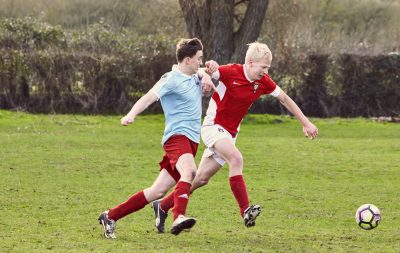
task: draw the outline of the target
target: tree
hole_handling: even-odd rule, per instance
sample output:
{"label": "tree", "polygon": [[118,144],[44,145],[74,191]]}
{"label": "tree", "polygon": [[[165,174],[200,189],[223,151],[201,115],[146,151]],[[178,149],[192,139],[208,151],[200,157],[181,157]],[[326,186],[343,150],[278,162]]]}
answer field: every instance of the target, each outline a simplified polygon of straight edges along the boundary
{"label": "tree", "polygon": [[183,12],[188,32],[191,37],[197,37],[201,39],[205,48],[204,53],[205,59],[213,59],[222,64],[230,62],[236,62],[243,63],[248,43],[254,42],[258,39],[262,25],[267,9],[269,0],[179,0],[180,5]]}

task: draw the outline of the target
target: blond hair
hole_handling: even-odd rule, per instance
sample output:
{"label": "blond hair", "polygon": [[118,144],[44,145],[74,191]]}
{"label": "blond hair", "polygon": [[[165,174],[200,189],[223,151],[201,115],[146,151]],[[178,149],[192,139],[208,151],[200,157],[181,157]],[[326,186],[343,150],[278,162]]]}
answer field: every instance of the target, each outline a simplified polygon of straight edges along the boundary
{"label": "blond hair", "polygon": [[248,49],[246,53],[245,59],[245,63],[247,63],[251,60],[257,62],[261,60],[266,59],[270,62],[272,61],[272,55],[271,51],[267,45],[263,43],[255,42],[248,44]]}

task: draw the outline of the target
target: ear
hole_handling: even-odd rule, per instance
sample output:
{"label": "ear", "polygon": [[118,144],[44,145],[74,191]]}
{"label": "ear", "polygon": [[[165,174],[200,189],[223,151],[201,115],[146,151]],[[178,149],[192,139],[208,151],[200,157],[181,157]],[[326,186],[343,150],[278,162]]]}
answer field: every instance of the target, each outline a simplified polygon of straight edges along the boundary
{"label": "ear", "polygon": [[190,57],[186,57],[185,59],[184,57],[184,63],[186,64],[190,64]]}

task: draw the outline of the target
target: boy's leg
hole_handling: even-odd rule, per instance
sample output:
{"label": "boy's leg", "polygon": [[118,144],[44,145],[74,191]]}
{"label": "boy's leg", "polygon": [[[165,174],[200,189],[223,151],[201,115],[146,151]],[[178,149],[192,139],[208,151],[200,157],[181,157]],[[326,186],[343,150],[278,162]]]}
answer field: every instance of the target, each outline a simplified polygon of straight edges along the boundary
{"label": "boy's leg", "polygon": [[228,162],[229,166],[229,180],[231,189],[238,204],[240,209],[240,213],[244,219],[244,223],[246,227],[250,227],[255,225],[255,221],[257,217],[261,211],[261,207],[258,205],[254,205],[250,206],[249,203],[248,195],[245,181],[244,180],[242,172],[243,168],[243,160],[242,156],[240,152],[232,142],[227,139],[222,139],[217,141],[214,145],[214,151],[226,161]]}
{"label": "boy's leg", "polygon": [[195,223],[195,219],[184,217],[190,194],[190,187],[196,172],[196,165],[193,157],[196,155],[198,144],[192,141],[184,135],[174,135],[165,142],[163,146],[168,159],[169,167],[174,172],[179,172],[180,177],[174,191],[174,205],[173,214],[174,222],[171,229],[171,232],[176,235],[180,233],[184,229],[191,228]]}
{"label": "boy's leg", "polygon": [[[191,189],[190,192],[193,193],[193,191],[207,184],[210,178],[217,173],[222,166],[212,158],[210,157],[202,157],[199,167],[196,173],[196,175],[192,183]],[[171,192],[165,197],[160,202],[160,208],[165,212],[167,212],[173,207],[174,203],[174,192]]]}
{"label": "boy's leg", "polygon": [[108,215],[109,219],[111,219],[115,221],[117,221],[127,215],[137,211],[141,209],[146,205],[149,203],[146,199],[143,190],[138,192],[133,195],[127,200],[119,205],[115,207],[110,209]]}
{"label": "boy's leg", "polygon": [[176,181],[166,170],[162,169],[151,187],[145,189],[144,192],[145,198],[150,202],[154,200],[159,199],[165,196],[166,193],[175,185],[176,185]]}
{"label": "boy's leg", "polygon": [[203,155],[203,156],[200,162],[199,167],[196,173],[196,175],[192,183],[191,192],[195,191],[196,189],[208,184],[209,180],[221,169],[223,165],[222,165],[218,162],[212,157],[207,157]]}
{"label": "boy's leg", "polygon": [[[168,210],[174,206],[174,191],[170,191],[172,192],[161,200],[157,200],[153,201],[152,206],[154,211],[155,221],[155,226],[159,233],[164,233],[165,229],[165,221],[168,216]],[[174,185],[180,180],[181,176],[177,170],[172,168],[171,162],[167,154],[165,154],[162,161],[160,163],[160,169],[161,173],[167,173],[175,180]],[[170,143],[167,143],[167,146],[164,148],[170,149]],[[166,200],[166,202],[164,202],[164,206],[161,205],[161,201],[163,201]]]}
{"label": "boy's leg", "polygon": [[240,152],[230,140],[226,139],[219,139],[214,145],[214,151],[226,161],[229,165],[229,180],[230,186],[236,200],[240,208],[240,213],[243,217],[244,211],[249,207],[249,203],[246,185],[242,174],[243,166],[243,160],[242,156]]}
{"label": "boy's leg", "polygon": [[193,155],[191,154],[182,154],[179,158],[176,164],[176,168],[179,172],[181,176],[180,180],[177,184],[174,191],[174,207],[172,211],[174,221],[171,229],[171,233],[177,235],[183,230],[193,227],[196,222],[196,220],[192,218],[185,217],[186,210],[188,203],[190,195],[191,182],[192,182],[196,172],[196,167]]}
{"label": "boy's leg", "polygon": [[195,176],[196,170],[196,165],[192,154],[182,154],[179,158],[176,164],[176,168],[179,172],[181,176],[180,180],[177,184],[174,191],[174,207],[172,211],[174,220],[180,215],[185,215],[186,210],[189,199],[190,193],[191,184]]}
{"label": "boy's leg", "polygon": [[[203,156],[198,169],[196,173],[195,179],[193,180],[192,185],[190,192],[191,193],[196,189],[207,184],[209,180],[213,175],[217,173],[222,166],[218,163],[212,158]],[[165,220],[169,211],[174,205],[174,196],[175,192],[173,191],[161,200],[162,201],[158,200],[154,201],[152,205],[155,213],[156,225],[157,228],[160,233],[164,233]]]}
{"label": "boy's leg", "polygon": [[[149,192],[145,191],[145,195],[148,200],[148,194],[153,194],[151,200],[153,198],[152,207],[155,213],[155,226],[159,233],[164,233],[165,228],[165,219],[168,217],[167,212],[164,212],[160,207],[160,201],[154,199],[158,199],[164,196],[166,192],[176,184],[176,180],[179,180],[180,175],[175,175],[174,173],[170,173],[170,170],[163,168],[166,166],[162,166],[160,172],[160,176],[149,190]],[[160,185],[161,183],[169,186],[160,189]],[[158,183],[159,179],[162,182]],[[165,189],[161,191],[161,189]],[[172,200],[173,203],[173,197]]]}
{"label": "boy's leg", "polygon": [[113,208],[109,209],[108,217],[113,220],[116,221],[127,215],[137,211],[141,209],[150,202],[161,197],[175,184],[175,180],[167,173],[161,171],[151,187],[147,188],[142,191],[138,192],[130,197],[128,200]]}
{"label": "boy's leg", "polygon": [[103,226],[104,234],[105,238],[110,239],[115,239],[116,237],[115,233],[116,225],[116,221],[125,216],[131,213],[141,209],[145,206],[148,202],[145,197],[143,191],[140,191],[131,196],[128,200],[121,204],[109,210],[107,210],[100,214],[98,219],[99,223]]}
{"label": "boy's leg", "polygon": [[138,192],[133,195],[126,201],[117,206],[106,211],[102,213],[99,217],[99,223],[103,225],[104,232],[105,238],[115,239],[115,222],[120,219],[127,215],[137,211],[141,209],[150,202],[165,195],[166,192],[175,184],[175,180],[166,172],[161,171],[159,175],[151,187],[145,189],[145,190]]}
{"label": "boy's leg", "polygon": [[160,207],[164,212],[168,213],[170,209],[174,206],[174,191],[171,191],[169,194],[160,201]]}

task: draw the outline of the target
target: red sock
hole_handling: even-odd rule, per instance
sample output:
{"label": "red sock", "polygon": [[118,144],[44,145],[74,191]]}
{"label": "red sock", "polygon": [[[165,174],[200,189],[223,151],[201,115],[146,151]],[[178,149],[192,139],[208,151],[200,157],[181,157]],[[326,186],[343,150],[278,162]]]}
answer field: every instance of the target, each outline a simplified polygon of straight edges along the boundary
{"label": "red sock", "polygon": [[233,193],[240,208],[240,212],[243,217],[244,210],[249,207],[249,203],[247,191],[246,186],[244,179],[242,175],[235,175],[237,176],[230,177],[230,186]]}
{"label": "red sock", "polygon": [[190,193],[191,184],[187,182],[179,181],[176,186],[175,190],[174,191],[174,207],[172,211],[174,221],[179,215],[185,215],[186,210],[189,199]]}
{"label": "red sock", "polygon": [[174,205],[174,190],[167,195],[167,196],[163,198],[160,204],[161,209],[166,212],[168,212]]}
{"label": "red sock", "polygon": [[146,199],[142,190],[133,195],[126,201],[115,207],[109,210],[108,217],[113,220],[116,221],[125,216],[141,209],[149,203]]}

